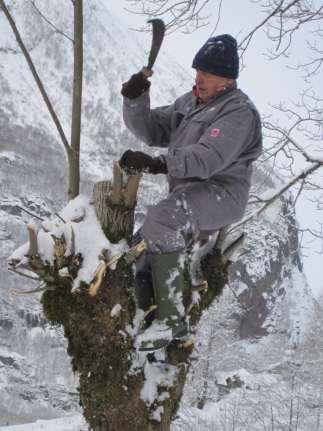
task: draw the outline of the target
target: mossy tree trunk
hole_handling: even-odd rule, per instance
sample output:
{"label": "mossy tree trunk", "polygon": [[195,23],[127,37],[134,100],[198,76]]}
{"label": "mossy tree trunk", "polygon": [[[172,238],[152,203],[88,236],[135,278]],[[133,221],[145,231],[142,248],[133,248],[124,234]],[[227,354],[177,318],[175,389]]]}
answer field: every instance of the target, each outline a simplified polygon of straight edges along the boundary
{"label": "mossy tree trunk", "polygon": [[[133,294],[133,286],[134,280],[132,266],[123,258],[119,259],[115,270],[107,268],[94,294],[90,294],[89,286],[83,284],[77,292],[72,292],[71,279],[60,277],[58,267],[41,269],[38,260],[30,258],[30,266],[44,279],[44,270],[51,289],[43,292],[42,303],[45,316],[52,324],[63,326],[73,369],[79,376],[79,386],[80,404],[91,430],[96,431],[167,431],[179,405],[189,366],[189,358],[193,345],[174,342],[168,347],[162,363],[153,355],[138,354],[133,347],[133,336],[132,331],[136,310]],[[134,214],[139,177],[124,178],[117,165],[114,168],[114,183],[102,182],[95,185],[93,200],[99,220],[106,235],[111,242],[117,242],[124,237],[130,242],[134,221]],[[190,306],[191,293],[188,288],[185,300],[193,328],[198,322],[202,312],[222,290],[227,278],[226,266],[222,261],[220,252],[215,247],[212,252],[205,257],[202,263],[202,271],[208,282],[208,289],[202,292],[199,305]],[[153,366],[160,364],[163,368],[176,370],[176,377],[172,384],[161,384],[158,388],[158,394],[169,394],[147,405],[143,400],[141,394],[145,381],[144,366]],[[160,414],[160,421],[155,420],[151,417],[157,410]],[[134,369],[134,361],[139,365]],[[70,263],[63,262],[65,267]]]}

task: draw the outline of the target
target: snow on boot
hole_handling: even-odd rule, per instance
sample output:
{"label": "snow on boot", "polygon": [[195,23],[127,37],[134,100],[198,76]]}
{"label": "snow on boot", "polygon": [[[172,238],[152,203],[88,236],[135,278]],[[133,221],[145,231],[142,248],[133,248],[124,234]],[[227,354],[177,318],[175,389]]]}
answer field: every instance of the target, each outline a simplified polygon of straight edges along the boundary
{"label": "snow on boot", "polygon": [[141,351],[154,351],[166,347],[172,340],[181,338],[187,335],[187,325],[185,319],[185,311],[183,303],[183,296],[185,284],[184,275],[184,266],[182,260],[183,254],[178,252],[163,254],[156,254],[152,255],[151,262],[155,300],[157,307],[157,317],[147,329],[137,336],[136,343],[137,349]]}

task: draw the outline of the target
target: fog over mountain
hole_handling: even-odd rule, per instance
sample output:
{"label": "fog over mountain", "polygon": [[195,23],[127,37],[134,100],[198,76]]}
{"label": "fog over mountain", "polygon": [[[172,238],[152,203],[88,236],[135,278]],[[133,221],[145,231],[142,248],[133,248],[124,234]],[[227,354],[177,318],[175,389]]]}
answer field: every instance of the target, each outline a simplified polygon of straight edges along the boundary
{"label": "fog over mountain", "polygon": [[[236,254],[230,270],[230,282],[217,302],[204,314],[198,331],[195,351],[192,356],[192,365],[178,416],[174,421],[173,430],[262,430],[274,423],[279,430],[297,424],[299,430],[319,429],[322,401],[318,376],[322,375],[322,314],[320,305],[313,299],[304,276],[298,250],[297,226],[289,196],[275,203],[263,216],[246,226],[243,247]],[[12,291],[36,287],[33,282],[9,273],[6,268],[6,257],[27,239],[26,224],[31,218],[22,208],[45,218],[60,210],[66,202],[66,161],[63,147],[35,83],[4,16],[0,15],[0,292],[0,426],[20,424],[78,413],[77,376],[72,375],[62,330],[48,326],[42,314],[38,296],[16,296]],[[144,149],[143,145],[132,137],[123,125],[120,92],[121,83],[145,64],[147,57],[147,47],[140,46],[131,32],[109,12],[106,2],[95,0],[84,4],[84,90],[81,156],[82,193],[90,194],[95,181],[111,177],[112,164],[127,148]],[[71,114],[72,66],[72,43],[43,20],[29,0],[7,2],[68,136]],[[189,90],[192,84],[190,76],[165,53],[160,53],[151,85],[152,105],[168,104],[179,94]],[[164,178],[147,176],[140,188],[137,221],[141,222],[147,204],[154,203],[167,193]],[[69,36],[72,31],[72,5],[62,1],[46,3],[46,17]],[[268,176],[264,167],[255,169],[254,188],[262,192],[277,186]],[[231,428],[234,419],[237,428]]]}

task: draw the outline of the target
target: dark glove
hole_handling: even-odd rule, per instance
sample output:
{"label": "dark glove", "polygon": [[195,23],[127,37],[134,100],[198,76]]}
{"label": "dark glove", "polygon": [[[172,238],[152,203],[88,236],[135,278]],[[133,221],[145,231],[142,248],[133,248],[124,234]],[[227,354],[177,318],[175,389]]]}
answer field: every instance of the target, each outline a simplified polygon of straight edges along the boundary
{"label": "dark glove", "polygon": [[138,174],[142,172],[153,174],[168,174],[167,166],[165,158],[162,156],[156,157],[154,158],[142,152],[138,151],[127,150],[122,156],[119,162],[120,167],[124,170],[127,174],[132,175]]}
{"label": "dark glove", "polygon": [[138,97],[143,93],[149,89],[151,83],[150,82],[144,74],[141,71],[137,73],[132,75],[130,79],[126,82],[122,84],[121,94],[126,97],[130,99],[134,99]]}

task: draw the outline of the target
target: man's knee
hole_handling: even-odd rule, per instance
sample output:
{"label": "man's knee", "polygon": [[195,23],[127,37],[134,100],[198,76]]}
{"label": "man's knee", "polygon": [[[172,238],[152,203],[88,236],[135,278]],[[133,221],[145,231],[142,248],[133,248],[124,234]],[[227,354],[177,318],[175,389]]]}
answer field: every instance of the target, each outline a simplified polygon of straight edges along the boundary
{"label": "man's knee", "polygon": [[186,222],[185,217],[180,212],[161,204],[149,208],[144,222],[140,230],[142,236],[147,242],[150,249],[153,253],[158,252],[170,252],[181,249],[185,247],[185,242],[183,236],[183,232]]}

